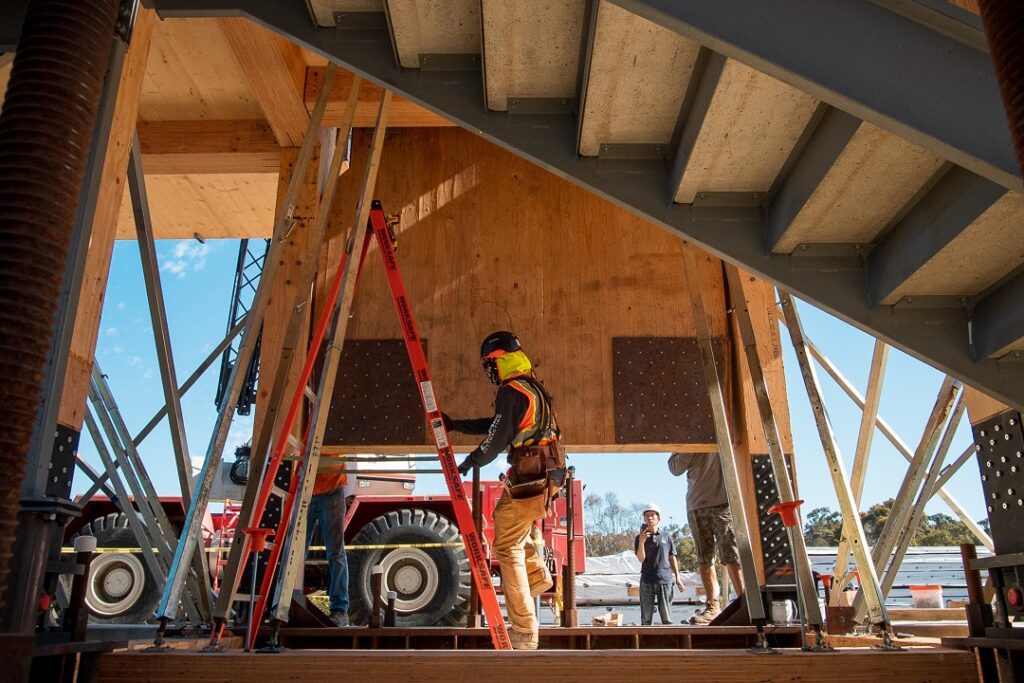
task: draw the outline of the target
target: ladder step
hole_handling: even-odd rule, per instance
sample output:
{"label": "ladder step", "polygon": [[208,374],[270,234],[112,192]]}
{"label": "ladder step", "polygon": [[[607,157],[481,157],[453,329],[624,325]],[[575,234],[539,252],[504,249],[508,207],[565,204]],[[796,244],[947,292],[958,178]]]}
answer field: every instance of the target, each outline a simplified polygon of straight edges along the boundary
{"label": "ladder step", "polygon": [[288,445],[292,447],[296,451],[300,454],[304,451],[306,445],[293,435],[289,435],[287,439]]}
{"label": "ladder step", "polygon": [[308,385],[304,389],[304,394],[306,398],[310,401],[315,403],[317,399],[317,395],[315,391]]}

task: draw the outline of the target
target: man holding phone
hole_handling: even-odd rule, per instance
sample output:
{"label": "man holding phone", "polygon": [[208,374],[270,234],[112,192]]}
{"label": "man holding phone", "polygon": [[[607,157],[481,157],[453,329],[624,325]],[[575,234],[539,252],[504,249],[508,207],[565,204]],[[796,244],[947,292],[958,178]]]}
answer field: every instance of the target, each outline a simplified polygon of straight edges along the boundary
{"label": "man holding phone", "polygon": [[643,513],[643,524],[634,542],[634,549],[641,566],[640,589],[641,625],[651,625],[655,602],[657,602],[662,624],[672,624],[671,605],[674,595],[674,586],[684,591],[684,585],[679,575],[674,540],[669,532],[659,530],[661,512],[658,504],[650,503]]}

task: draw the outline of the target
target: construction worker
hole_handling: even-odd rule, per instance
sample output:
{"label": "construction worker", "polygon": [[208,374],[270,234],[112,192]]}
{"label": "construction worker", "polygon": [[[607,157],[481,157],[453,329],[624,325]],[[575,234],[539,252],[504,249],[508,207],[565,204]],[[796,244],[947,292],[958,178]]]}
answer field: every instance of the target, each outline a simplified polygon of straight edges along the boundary
{"label": "construction worker", "polygon": [[713,565],[716,548],[720,560],[726,567],[737,595],[742,595],[744,590],[732,518],[724,483],[719,453],[677,453],[671,453],[667,466],[675,477],[687,473],[687,500],[688,522],[693,535],[698,562],[698,569],[707,599],[706,608],[690,619],[692,624],[705,625],[712,621],[722,608],[718,582]]}
{"label": "construction worker", "polygon": [[643,522],[640,532],[634,539],[634,551],[641,564],[640,587],[641,625],[652,625],[654,604],[657,603],[662,624],[672,624],[671,605],[674,595],[674,586],[683,592],[684,586],[678,571],[676,546],[670,532],[659,530],[661,515],[660,506],[650,502],[643,512]]}
{"label": "construction worker", "polygon": [[506,488],[493,512],[494,535],[493,552],[499,561],[508,617],[511,625],[510,638],[514,649],[536,649],[538,645],[538,621],[534,611],[533,598],[553,586],[552,576],[530,540],[533,524],[545,517],[551,500],[562,485],[565,473],[565,452],[558,440],[560,434],[550,397],[532,371],[532,366],[515,335],[504,330],[488,335],[482,344],[480,354],[484,369],[492,383],[497,385],[494,416],[485,418],[457,420],[444,416],[448,430],[487,436],[458,466],[463,477],[473,468],[486,465],[508,448],[510,468],[505,482]]}
{"label": "construction worker", "polygon": [[342,471],[326,469],[317,474],[309,504],[306,522],[306,548],[311,544],[315,528],[319,526],[325,545],[329,579],[328,588],[330,620],[335,626],[348,626],[349,593],[348,588],[349,573],[344,538],[346,511],[345,487],[348,476]]}

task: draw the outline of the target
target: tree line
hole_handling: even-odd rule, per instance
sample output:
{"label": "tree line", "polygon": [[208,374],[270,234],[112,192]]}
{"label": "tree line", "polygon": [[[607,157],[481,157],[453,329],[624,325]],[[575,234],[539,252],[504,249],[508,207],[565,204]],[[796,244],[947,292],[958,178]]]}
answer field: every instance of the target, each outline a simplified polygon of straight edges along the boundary
{"label": "tree line", "polygon": [[[640,528],[645,504],[636,502],[627,504],[620,501],[614,491],[601,494],[589,494],[584,498],[586,552],[590,556],[605,556],[633,550],[634,539]],[[974,534],[960,521],[941,512],[923,517],[910,545],[917,546],[950,546],[975,542]],[[825,507],[812,509],[805,517],[804,529],[806,544],[810,546],[837,546],[840,540],[842,525],[842,514]],[[681,571],[697,572],[697,558],[692,534],[687,524],[680,525],[662,520],[661,528],[672,534],[677,550],[677,560]],[[891,510],[893,499],[888,499],[860,513],[868,544],[872,545],[877,541]],[[980,525],[987,530],[988,520],[983,520]]]}

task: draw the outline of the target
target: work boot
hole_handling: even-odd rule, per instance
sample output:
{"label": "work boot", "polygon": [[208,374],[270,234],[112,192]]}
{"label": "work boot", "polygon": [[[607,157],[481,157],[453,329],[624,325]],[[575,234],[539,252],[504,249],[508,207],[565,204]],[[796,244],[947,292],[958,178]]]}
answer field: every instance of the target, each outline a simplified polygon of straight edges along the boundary
{"label": "work boot", "polygon": [[690,619],[690,623],[696,625],[707,625],[721,612],[721,606],[718,599],[708,601],[704,609]]}
{"label": "work boot", "polygon": [[542,579],[530,586],[530,593],[531,597],[536,597],[549,589],[553,586],[553,579],[549,570],[545,567],[543,570],[543,574]]}
{"label": "work boot", "polygon": [[514,650],[536,650],[538,647],[538,638],[537,634],[520,632],[513,629],[508,629],[511,645]]}
{"label": "work boot", "polygon": [[350,625],[347,613],[339,611],[330,612],[329,619],[335,627],[346,627]]}

